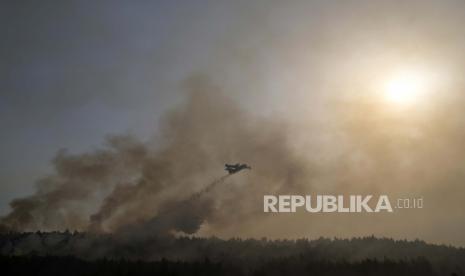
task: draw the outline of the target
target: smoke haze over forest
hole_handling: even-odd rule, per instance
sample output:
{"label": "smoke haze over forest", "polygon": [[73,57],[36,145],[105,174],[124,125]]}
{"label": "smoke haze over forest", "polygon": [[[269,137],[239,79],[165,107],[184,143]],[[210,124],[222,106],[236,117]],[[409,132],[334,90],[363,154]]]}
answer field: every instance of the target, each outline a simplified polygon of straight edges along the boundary
{"label": "smoke haze over forest", "polygon": [[[112,233],[136,237],[158,234],[191,234],[202,236],[271,238],[380,236],[423,240],[460,246],[465,245],[465,206],[464,89],[463,72],[465,65],[463,30],[465,3],[454,1],[208,1],[197,1],[183,4],[167,1],[131,4],[121,1],[99,1],[95,3],[42,1],[31,4],[7,2],[0,4],[0,59],[0,128],[0,194],[2,230],[29,231],[75,230],[101,234]],[[264,194],[386,194],[393,197],[423,197],[425,208],[375,214],[271,214],[263,213]],[[416,97],[390,99],[385,95],[393,79],[407,71],[425,81]],[[224,178],[223,164],[239,162],[250,164],[253,169]]]}

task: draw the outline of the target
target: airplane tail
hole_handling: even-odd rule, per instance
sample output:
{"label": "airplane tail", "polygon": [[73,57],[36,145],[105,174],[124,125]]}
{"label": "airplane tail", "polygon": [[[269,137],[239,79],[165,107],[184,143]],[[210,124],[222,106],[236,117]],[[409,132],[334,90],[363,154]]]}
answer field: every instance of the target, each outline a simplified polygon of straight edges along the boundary
{"label": "airplane tail", "polygon": [[[228,174],[224,175],[217,179],[212,182],[205,187],[201,190],[197,192],[191,196],[191,199],[194,199],[199,197],[206,193],[210,192],[212,190],[218,185],[222,183],[229,177],[239,171],[233,172],[230,171],[226,168],[225,169],[227,172],[228,170]],[[246,166],[247,169],[253,169],[249,166]],[[228,167],[229,165],[230,164],[225,164],[226,167]]]}

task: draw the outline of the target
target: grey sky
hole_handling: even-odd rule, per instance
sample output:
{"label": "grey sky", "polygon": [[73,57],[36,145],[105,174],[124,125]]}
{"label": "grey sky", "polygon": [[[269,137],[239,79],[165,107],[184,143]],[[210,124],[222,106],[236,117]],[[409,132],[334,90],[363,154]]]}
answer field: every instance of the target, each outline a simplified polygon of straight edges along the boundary
{"label": "grey sky", "polygon": [[100,144],[105,134],[130,132],[144,137],[153,132],[159,115],[177,99],[175,89],[180,79],[184,78],[207,58],[211,45],[229,19],[220,14],[211,17],[222,17],[213,24],[205,23],[204,13],[208,10],[207,3],[199,2],[190,4],[165,1],[130,3],[125,1],[69,2],[54,1],[22,2],[8,1],[0,5],[0,32],[2,39],[0,46],[0,83],[1,87],[0,110],[0,125],[2,130],[0,147],[1,207],[2,213],[6,211],[8,201],[17,196],[30,193],[33,181],[37,176],[46,172],[49,161],[58,149],[64,147],[74,151],[81,151]]}

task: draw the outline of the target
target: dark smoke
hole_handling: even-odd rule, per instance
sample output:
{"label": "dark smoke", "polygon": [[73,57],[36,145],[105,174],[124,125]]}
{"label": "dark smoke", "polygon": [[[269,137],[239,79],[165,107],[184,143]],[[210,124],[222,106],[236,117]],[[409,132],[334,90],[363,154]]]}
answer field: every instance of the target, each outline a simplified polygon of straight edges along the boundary
{"label": "dark smoke", "polygon": [[142,169],[147,154],[145,146],[131,137],[108,137],[106,148],[94,152],[77,155],[70,155],[64,150],[60,150],[52,162],[56,172],[36,182],[37,191],[34,195],[24,198],[12,200],[11,204],[12,212],[1,220],[3,226],[13,230],[32,230],[75,229],[85,229],[87,221],[84,215],[97,206],[102,194],[111,189],[118,183],[127,179]]}
{"label": "dark smoke", "polygon": [[[188,97],[186,103],[165,115],[158,135],[150,141],[143,143],[133,137],[121,136],[108,138],[106,147],[91,153],[69,154],[64,151],[59,152],[53,162],[55,173],[37,182],[37,191],[34,195],[12,201],[12,211],[0,221],[4,228],[17,231],[52,230],[86,230],[96,232],[115,232],[148,235],[178,232],[193,234],[204,226],[210,229],[220,229],[238,221],[246,221],[262,213],[261,198],[264,193],[298,190],[304,182],[306,169],[303,162],[290,150],[285,129],[281,123],[251,115],[240,108],[222,92],[199,76],[187,82]],[[255,169],[230,178],[220,176],[223,172],[222,165],[228,162],[244,162],[252,165]],[[239,207],[237,202],[243,202]]]}
{"label": "dark smoke", "polygon": [[132,239],[136,238],[144,240],[152,237],[155,232],[158,236],[163,235],[172,234],[172,231],[181,232],[188,234],[193,234],[197,232],[206,218],[210,217],[214,209],[214,202],[208,193],[213,190],[216,186],[222,184],[230,175],[228,174],[217,179],[208,185],[200,191],[195,193],[186,199],[179,199],[167,202],[161,206],[157,215],[149,220],[143,222],[130,225],[120,230],[118,234],[127,234]]}

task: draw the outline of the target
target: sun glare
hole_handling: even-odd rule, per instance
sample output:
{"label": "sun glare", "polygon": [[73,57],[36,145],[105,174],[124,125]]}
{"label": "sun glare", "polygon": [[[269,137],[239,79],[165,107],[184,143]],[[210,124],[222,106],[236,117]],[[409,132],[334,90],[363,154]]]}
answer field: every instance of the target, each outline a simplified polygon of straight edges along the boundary
{"label": "sun glare", "polygon": [[390,79],[386,81],[384,89],[384,94],[387,101],[400,105],[409,105],[414,103],[425,92],[426,88],[426,78],[419,73],[421,72],[405,71],[393,75]]}

